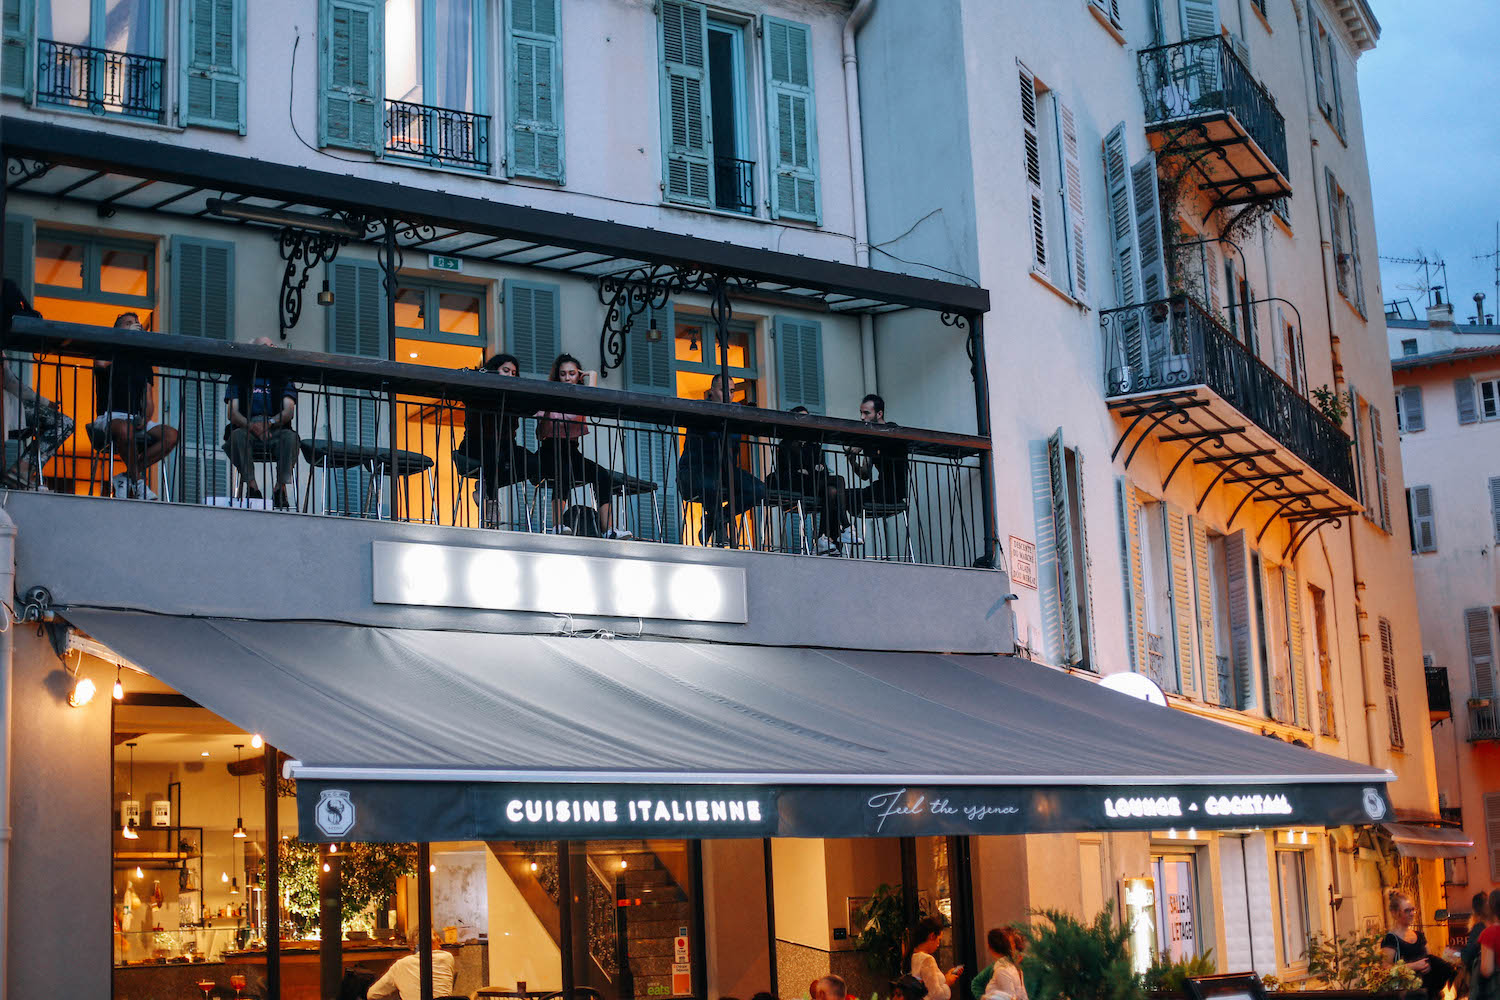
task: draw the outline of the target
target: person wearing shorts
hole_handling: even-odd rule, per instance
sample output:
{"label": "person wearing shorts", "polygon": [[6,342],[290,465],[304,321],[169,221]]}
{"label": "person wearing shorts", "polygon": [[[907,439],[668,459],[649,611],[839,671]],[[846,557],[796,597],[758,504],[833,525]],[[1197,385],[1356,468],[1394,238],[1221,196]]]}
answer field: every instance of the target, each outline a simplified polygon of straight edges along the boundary
{"label": "person wearing shorts", "polygon": [[[171,453],[178,443],[178,430],[155,421],[157,410],[154,368],[148,363],[133,359],[96,360],[94,366],[95,400],[98,416],[92,425],[97,449],[109,451],[124,463],[125,471],[112,477],[111,490],[116,498],[157,499],[146,481],[146,470]],[[116,329],[141,331],[143,327],[136,312],[125,312],[113,323]]]}

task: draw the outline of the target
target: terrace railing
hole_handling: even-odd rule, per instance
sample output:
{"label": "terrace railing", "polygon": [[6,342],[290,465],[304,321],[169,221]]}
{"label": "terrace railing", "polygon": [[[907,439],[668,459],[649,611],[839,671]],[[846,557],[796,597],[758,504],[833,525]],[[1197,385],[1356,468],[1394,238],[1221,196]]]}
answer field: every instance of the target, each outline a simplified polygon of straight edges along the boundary
{"label": "terrace railing", "polygon": [[75,108],[98,114],[113,114],[159,122],[163,115],[163,82],[166,60],[154,56],[38,39],[36,99],[39,104]]}
{"label": "terrace railing", "polygon": [[754,181],[755,162],[724,156],[715,156],[714,167],[714,185],[717,208],[744,214],[753,214],[755,210]]}
{"label": "terrace railing", "polygon": [[[5,470],[12,487],[107,495],[142,495],[124,472],[161,431],[132,442],[119,424],[113,437],[95,404],[132,365],[153,367],[157,419],[172,432],[177,447],[144,477],[152,493],[171,503],[274,506],[275,440],[250,442],[261,500],[252,500],[227,454],[226,402],[232,377],[290,383],[296,390],[294,478],[286,498],[292,512],[523,531],[593,534],[608,503],[614,527],[644,541],[811,554],[837,544],[844,556],[968,567],[984,554],[980,458],[990,447],[985,438],[902,427],[875,428],[853,421],[355,358],[19,319],[8,341],[13,373],[25,359],[24,379],[59,419],[31,420],[34,428],[9,444]],[[538,419],[540,413],[574,414],[570,421]],[[823,473],[793,471],[823,464]]]}
{"label": "terrace railing", "polygon": [[1492,699],[1483,699],[1478,702],[1471,701],[1468,706],[1469,726],[1468,740],[1472,742],[1487,741],[1500,741],[1500,716]]}
{"label": "terrace railing", "polygon": [[486,115],[396,100],[386,100],[386,152],[421,159],[433,165],[485,170],[490,167],[490,117]]}
{"label": "terrace railing", "polygon": [[1140,50],[1137,59],[1148,129],[1226,113],[1233,116],[1248,137],[1256,143],[1284,178],[1289,175],[1285,122],[1269,92],[1253,75],[1223,34]]}

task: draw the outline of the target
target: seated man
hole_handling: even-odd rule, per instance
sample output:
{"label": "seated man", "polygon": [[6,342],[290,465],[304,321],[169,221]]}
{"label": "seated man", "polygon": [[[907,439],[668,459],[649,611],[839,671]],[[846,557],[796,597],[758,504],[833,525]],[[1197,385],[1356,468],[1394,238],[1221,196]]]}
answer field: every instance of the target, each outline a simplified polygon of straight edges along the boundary
{"label": "seated man", "polygon": [[[766,491],[762,482],[738,467],[739,437],[721,430],[692,427],[685,432],[677,472],[677,484],[683,500],[702,503],[704,513],[698,540],[705,545],[711,544],[710,539],[718,539],[726,525],[731,525],[738,516],[765,501]],[[721,373],[713,376],[703,398],[710,402],[726,402],[729,396]]]}
{"label": "seated man", "polygon": [[[414,930],[407,935],[412,954],[400,958],[369,989],[366,995],[370,1000],[420,1000],[423,995],[420,980],[420,931]],[[432,946],[432,997],[451,996],[455,976],[454,956],[442,949],[442,942],[434,932]]]}
{"label": "seated man", "polygon": [[[5,469],[5,480],[8,485],[45,490],[40,477],[43,469],[74,431],[74,419],[62,413],[55,403],[41,395],[19,378],[13,361],[0,368],[3,380],[6,438],[20,440],[19,457]],[[11,320],[16,316],[40,318],[40,314],[27,301],[14,281],[6,279],[3,285],[4,329],[9,332]]]}
{"label": "seated man", "polygon": [[[277,475],[273,495],[273,506],[277,509],[291,509],[286,487],[291,484],[295,473],[300,438],[292,426],[295,417],[296,389],[292,383],[284,379],[256,378],[252,387],[242,377],[233,377],[227,384],[225,394],[228,422],[225,428],[223,448],[241,477],[245,497],[260,500],[263,496],[255,474],[257,452],[270,455],[275,460]],[[260,346],[275,346],[269,338],[260,337],[251,342]]]}
{"label": "seated man", "polygon": [[[906,505],[908,495],[908,453],[906,444],[899,440],[862,447],[850,445],[845,448],[853,470],[860,478],[870,481],[870,485],[860,487],[848,492],[849,509],[856,514],[868,504]],[[860,405],[860,420],[871,426],[898,426],[885,419],[884,402],[882,397],[873,393],[865,396]]]}
{"label": "seated man", "polygon": [[[97,450],[109,450],[125,464],[125,472],[112,477],[111,492],[117,498],[158,499],[145,480],[146,470],[169,454],[178,444],[178,429],[164,426],[155,420],[158,411],[154,368],[148,363],[132,359],[112,361],[97,359],[94,363],[95,402],[99,415],[92,425],[91,439]],[[136,312],[124,312],[113,323],[116,329],[140,331],[144,329]]]}

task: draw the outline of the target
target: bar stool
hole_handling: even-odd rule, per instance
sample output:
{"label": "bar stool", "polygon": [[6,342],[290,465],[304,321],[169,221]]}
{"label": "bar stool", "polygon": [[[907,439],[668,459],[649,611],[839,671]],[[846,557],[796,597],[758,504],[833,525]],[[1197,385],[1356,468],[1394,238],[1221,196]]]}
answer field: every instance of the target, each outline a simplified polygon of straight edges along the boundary
{"label": "bar stool", "polygon": [[[394,478],[398,477],[405,479],[415,475],[423,475],[427,480],[430,516],[418,519],[408,515],[404,520],[411,521],[420,520],[424,523],[438,523],[436,509],[437,497],[433,458],[422,453],[397,449],[394,454],[394,475],[392,479],[393,497],[395,490]],[[392,467],[392,455],[389,449],[372,449],[373,454],[367,461],[368,468],[372,475],[371,491],[373,495],[375,516],[379,517],[383,491],[383,482]],[[394,519],[394,505],[391,513]]]}
{"label": "bar stool", "polygon": [[[480,510],[481,528],[498,528],[502,525],[497,516],[491,524],[483,508],[488,501],[485,487],[482,462],[457,449],[452,452],[452,461],[455,473],[461,481],[473,480]],[[520,508],[524,512],[526,531],[532,531],[532,507],[538,494],[534,491],[528,504],[524,489],[528,481],[521,478],[508,484],[504,488],[522,487]],[[462,503],[462,486],[455,492],[452,515],[453,524],[457,527],[459,510]]]}
{"label": "bar stool", "polygon": [[[337,471],[347,472],[361,467],[373,458],[374,449],[326,439],[313,438],[302,441],[300,447],[302,455],[315,472],[321,469],[323,473],[324,495],[322,513],[334,513],[349,514],[354,512],[348,509],[348,496],[347,481],[343,490],[345,502],[336,510],[333,503],[332,472]],[[302,506],[303,512],[309,510],[316,478],[310,475]],[[358,516],[365,516],[364,498],[362,496]]]}
{"label": "bar stool", "polygon": [[774,519],[777,526],[775,547],[776,551],[791,552],[786,543],[790,533],[787,529],[787,519],[794,516],[799,530],[799,547],[802,554],[807,555],[812,553],[810,537],[814,514],[811,508],[816,506],[817,498],[800,490],[767,486],[766,505],[768,512],[774,511],[776,515]]}
{"label": "bar stool", "polygon": [[[85,429],[91,448],[89,479],[91,489],[94,482],[99,482],[101,496],[105,495],[107,484],[106,476],[112,477],[116,458],[113,439],[97,420],[86,425]],[[138,454],[152,443],[145,428],[136,431],[135,444]],[[165,476],[160,477],[161,493],[160,499],[170,503],[170,490]]]}
{"label": "bar stool", "polygon": [[[269,441],[253,438],[251,445],[252,463],[258,467],[261,482],[270,484],[269,489],[262,485],[262,491],[268,498],[273,497],[279,472]],[[240,475],[231,460],[228,464],[229,496],[235,502],[245,499],[241,495],[247,484],[239,481]],[[289,498],[291,502],[291,509],[295,511],[300,491],[300,463],[294,463],[293,479],[289,487]],[[224,455],[230,456],[227,442],[220,448]],[[299,440],[299,450],[306,456],[306,451]]]}
{"label": "bar stool", "polygon": [[[871,528],[883,528],[885,522],[892,518],[900,518],[900,529],[905,529],[906,547],[909,562],[915,562],[914,551],[911,541],[909,518],[909,506],[907,501],[893,502],[866,501],[862,503],[854,513],[855,518],[865,523],[861,534],[867,539],[871,537]],[[879,553],[882,547],[877,540],[873,547],[876,559],[887,558]]]}

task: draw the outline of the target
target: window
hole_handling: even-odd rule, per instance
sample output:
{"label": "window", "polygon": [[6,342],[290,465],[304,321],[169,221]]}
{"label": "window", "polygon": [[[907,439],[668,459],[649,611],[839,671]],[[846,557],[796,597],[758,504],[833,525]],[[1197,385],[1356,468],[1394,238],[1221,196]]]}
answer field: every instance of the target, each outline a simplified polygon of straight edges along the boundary
{"label": "window", "polygon": [[39,229],[35,239],[35,284],[37,308],[50,318],[110,327],[124,306],[137,311],[143,324],[152,329],[155,300],[155,249],[151,245],[77,233]]}
{"label": "window", "polygon": [[1172,587],[1170,575],[1166,521],[1166,505],[1159,502],[1144,502],[1139,505],[1137,531],[1142,553],[1142,571],[1143,603],[1145,614],[1145,668],[1148,676],[1164,689],[1176,693],[1178,686],[1175,671],[1168,664],[1175,664],[1172,622]]}
{"label": "window", "polygon": [[1309,909],[1308,905],[1306,852],[1278,850],[1276,854],[1280,915],[1280,940],[1284,962],[1290,966],[1307,960],[1307,945],[1309,934]]}
{"label": "window", "polygon": [[1047,444],[1052,516],[1054,559],[1058,588],[1061,660],[1068,665],[1092,670],[1090,608],[1089,604],[1087,544],[1085,535],[1080,457],[1075,449],[1064,446],[1062,432],[1061,427],[1049,439]]}
{"label": "window", "polygon": [[[1234,664],[1235,641],[1232,632],[1230,606],[1231,582],[1230,565],[1231,561],[1229,539],[1221,534],[1209,533],[1207,538],[1208,560],[1208,571],[1210,579],[1209,602],[1211,617],[1211,635],[1216,652],[1215,661],[1211,666],[1215,673],[1215,687],[1220,705],[1235,708],[1242,707],[1246,699],[1242,697]],[[1240,571],[1233,590],[1243,596],[1243,562],[1235,561]]]}
{"label": "window", "polygon": [[1346,137],[1339,50],[1336,38],[1315,14],[1312,20],[1310,36],[1317,103],[1325,118],[1342,139]]}
{"label": "window", "polygon": [[1279,304],[1276,308],[1276,324],[1273,347],[1273,361],[1279,374],[1300,393],[1306,395],[1307,385],[1304,350],[1301,333],[1297,326]]}
{"label": "window", "polygon": [[1404,739],[1402,729],[1397,687],[1397,676],[1394,643],[1391,625],[1388,619],[1381,617],[1379,621],[1379,632],[1389,728],[1390,745],[1394,749],[1404,749]]}
{"label": "window", "polygon": [[507,0],[506,39],[508,123],[506,165],[509,176],[525,176],[560,182],[565,180],[563,127],[562,76],[560,57],[561,36],[557,0]]}
{"label": "window", "polygon": [[1370,406],[1369,411],[1371,438],[1374,462],[1376,510],[1371,518],[1384,530],[1390,532],[1391,524],[1387,459],[1383,435],[1383,423],[1381,415],[1377,408]]}
{"label": "window", "polygon": [[1120,0],[1086,0],[1084,1],[1116,30],[1123,30]]}
{"label": "window", "polygon": [[[1468,608],[1464,612],[1464,624],[1469,662],[1471,670],[1472,697],[1479,700],[1494,699],[1496,688],[1493,642],[1491,628],[1491,609],[1487,607]],[[1495,729],[1493,708],[1484,710],[1489,713],[1488,718],[1483,720],[1491,730]]]}
{"label": "window", "polygon": [[1081,302],[1087,293],[1085,208],[1076,119],[1072,109],[1032,74],[1025,65],[1018,62],[1023,133],[1023,151],[1031,213],[1032,271]]}
{"label": "window", "polygon": [[[149,121],[162,121],[165,95],[164,14],[160,0],[37,0],[35,15],[36,51],[36,98],[39,104]],[[7,22],[12,17],[7,3]]]}
{"label": "window", "polygon": [[1478,382],[1479,396],[1479,414],[1481,419],[1486,421],[1500,419],[1500,380],[1494,379],[1487,379]]}
{"label": "window", "polygon": [[1181,962],[1200,954],[1199,922],[1197,918],[1196,860],[1193,855],[1163,855],[1152,858],[1155,889],[1157,959],[1166,962]]}
{"label": "window", "polygon": [[[1435,519],[1433,509],[1431,486],[1420,485],[1407,488],[1406,493],[1412,553],[1426,553],[1436,551],[1435,534]],[[1495,496],[1492,487],[1492,502]],[[1493,485],[1498,480],[1490,480]]]}
{"label": "window", "polygon": [[403,276],[398,286],[396,301],[396,359],[405,362],[454,369],[474,367],[483,361],[487,343],[486,291],[480,286],[419,281]]}
{"label": "window", "polygon": [[1408,386],[1398,389],[1395,396],[1398,428],[1401,433],[1413,433],[1423,431],[1425,427],[1422,390],[1420,386]]}
{"label": "window", "polygon": [[1366,315],[1365,302],[1355,206],[1354,202],[1339,185],[1332,171],[1325,167],[1325,176],[1332,247],[1334,256],[1336,285],[1339,292],[1362,316]]}
{"label": "window", "polygon": [[1415,356],[1418,352],[1418,341],[1414,338],[1401,339],[1401,350],[1403,356]]}
{"label": "window", "polygon": [[[660,20],[662,129],[665,195],[668,201],[747,214],[757,212],[755,146],[749,87],[749,35],[745,22],[711,17],[705,5],[687,0],[662,0]],[[810,26],[766,16],[763,20],[762,71],[765,87],[768,204],[771,218],[821,222],[816,115]]]}

